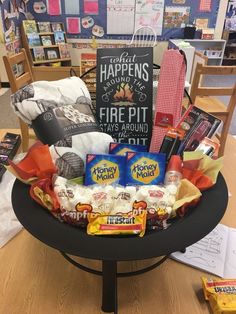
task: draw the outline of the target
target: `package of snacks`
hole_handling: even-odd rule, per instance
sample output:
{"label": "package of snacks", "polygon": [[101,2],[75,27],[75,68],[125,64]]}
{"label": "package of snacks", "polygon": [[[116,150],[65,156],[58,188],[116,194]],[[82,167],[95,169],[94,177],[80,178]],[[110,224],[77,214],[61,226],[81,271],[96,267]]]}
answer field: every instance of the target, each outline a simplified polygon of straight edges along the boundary
{"label": "package of snacks", "polygon": [[218,295],[213,295],[209,297],[209,301],[213,314],[235,314],[236,312],[236,295],[226,294],[220,294]]}
{"label": "package of snacks", "polygon": [[102,184],[100,185],[117,184],[124,185],[125,161],[125,157],[116,155],[106,155],[88,154],[86,160],[85,184],[85,185]]}
{"label": "package of snacks", "polygon": [[136,203],[132,204],[134,209],[139,202],[145,202],[146,206],[147,214],[147,226],[146,226],[148,230],[159,230],[166,229],[168,226],[167,220],[172,216],[172,208],[175,202],[175,198],[174,191],[172,191],[171,187],[167,187],[158,185],[150,185],[146,186],[140,186],[135,196],[136,198]]}
{"label": "package of snacks", "polygon": [[54,182],[54,192],[60,205],[60,219],[70,224],[76,225],[80,227],[86,227],[88,222],[87,217],[88,213],[92,211],[92,206],[91,202],[92,196],[92,192],[89,188],[80,185],[72,184],[66,179],[62,177],[57,176]]}
{"label": "package of snacks", "polygon": [[126,155],[126,185],[139,185],[158,184],[164,182],[165,169],[166,159],[165,154],[152,153],[134,152],[128,152]]}
{"label": "package of snacks", "polygon": [[202,285],[205,299],[208,300],[210,296],[210,295],[217,294],[234,294],[236,297],[236,279],[208,279],[204,277],[202,277]]}
{"label": "package of snacks", "polygon": [[97,215],[92,213],[88,215],[89,224],[87,226],[87,233],[91,235],[129,235],[133,234],[138,235],[141,237],[144,235],[146,226],[146,210],[137,215],[133,214],[107,215]]}
{"label": "package of snacks", "polygon": [[210,305],[212,310],[214,314],[235,314],[236,312],[236,279],[208,279],[204,277],[202,277],[202,284],[204,295],[206,300],[209,300]]}
{"label": "package of snacks", "polygon": [[109,148],[109,154],[112,154],[125,156],[127,152],[146,152],[148,151],[148,147],[145,145],[139,145],[124,143],[110,143]]}

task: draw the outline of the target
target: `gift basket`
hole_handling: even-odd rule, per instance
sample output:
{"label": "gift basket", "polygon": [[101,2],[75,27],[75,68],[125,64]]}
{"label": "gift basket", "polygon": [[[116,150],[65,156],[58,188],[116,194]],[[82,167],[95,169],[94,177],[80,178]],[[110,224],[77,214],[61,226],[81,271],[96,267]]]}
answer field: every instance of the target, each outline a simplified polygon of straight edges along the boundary
{"label": "gift basket", "polygon": [[[181,104],[183,95],[185,70],[184,56],[175,50],[167,50],[160,73],[157,100],[160,105],[156,107],[151,143],[147,145],[126,142],[122,143],[115,141],[111,135],[102,131],[99,118],[95,116],[91,108],[91,99],[87,87],[80,78],[74,77],[52,82],[34,82],[12,95],[12,105],[17,115],[24,121],[32,126],[39,140],[29,150],[22,160],[18,162],[9,160],[9,165],[5,167],[21,181],[30,185],[30,196],[38,203],[48,210],[57,219],[78,228],[86,229],[89,235],[135,235],[144,236],[145,232],[156,232],[170,227],[180,219],[184,219],[185,214],[201,200],[201,192],[214,185],[222,165],[222,158],[216,159],[218,145],[210,139],[220,124],[219,120],[191,105],[182,116]],[[172,77],[170,84],[166,87],[168,75]],[[127,93],[127,86],[121,85]]]}

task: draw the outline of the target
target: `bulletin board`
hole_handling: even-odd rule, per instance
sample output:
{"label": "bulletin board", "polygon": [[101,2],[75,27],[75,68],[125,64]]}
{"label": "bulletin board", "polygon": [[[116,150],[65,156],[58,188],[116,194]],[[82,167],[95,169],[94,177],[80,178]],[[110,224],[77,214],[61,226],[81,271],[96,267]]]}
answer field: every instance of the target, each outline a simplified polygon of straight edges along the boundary
{"label": "bulletin board", "polygon": [[[94,37],[104,39],[130,40],[135,28],[135,21],[137,18],[137,6],[142,7],[146,5],[157,5],[163,3],[163,18],[161,33],[157,36],[157,40],[167,40],[173,38],[183,38],[183,25],[173,23],[173,19],[165,23],[166,16],[170,17],[175,15],[175,11],[180,12],[188,7],[189,11],[189,15],[186,21],[191,24],[197,19],[204,20],[207,24],[207,28],[215,28],[219,5],[220,0],[69,0],[38,0],[36,1],[29,1],[27,5],[27,9],[34,17],[36,21],[42,21],[63,22],[67,32],[67,38],[73,39],[88,39]],[[112,3],[117,7],[122,3],[133,6],[133,18],[134,20],[133,27],[128,30],[127,34],[110,32],[107,27],[109,18],[107,9],[107,5]],[[3,7],[8,8],[12,0],[5,0],[1,6],[3,15]],[[124,18],[121,18],[116,25],[125,25]],[[93,31],[93,26],[97,26],[95,34]],[[84,26],[87,18],[87,24],[84,28]],[[38,6],[38,10],[34,9]],[[68,27],[71,30],[68,32]],[[40,11],[41,4],[41,13]]]}
{"label": "bulletin board", "polygon": [[20,33],[20,26],[23,20],[27,18],[32,17],[30,12],[27,12],[27,7],[25,3],[23,1],[19,0],[12,1],[8,0],[4,0],[0,5],[1,11],[2,26],[4,34],[3,33],[7,52],[11,54],[12,53],[16,53],[20,50],[21,46]]}

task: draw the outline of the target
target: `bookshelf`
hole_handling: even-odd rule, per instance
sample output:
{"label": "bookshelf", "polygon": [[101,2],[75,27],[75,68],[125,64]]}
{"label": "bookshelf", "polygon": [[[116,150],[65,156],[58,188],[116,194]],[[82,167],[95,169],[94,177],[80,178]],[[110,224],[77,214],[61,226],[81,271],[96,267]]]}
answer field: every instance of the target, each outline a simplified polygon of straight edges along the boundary
{"label": "bookshelf", "polygon": [[225,51],[223,59],[223,65],[235,66],[236,64],[236,29],[235,31],[231,30],[224,30],[222,38],[226,40],[226,44]]}
{"label": "bookshelf", "polygon": [[[81,53],[80,66],[80,76],[87,72],[92,68],[96,66],[96,53]],[[86,74],[83,78],[90,92],[95,93],[96,89],[96,70],[95,70]]]}
{"label": "bookshelf", "polygon": [[39,66],[43,65],[48,66],[71,66],[71,59],[70,55],[63,23],[55,22],[37,22],[34,20],[23,20],[21,28],[22,38],[22,42],[23,46],[26,50],[29,60],[32,66]]}
{"label": "bookshelf", "polygon": [[207,39],[185,39],[185,41],[191,43],[189,44],[204,55],[208,57],[208,65],[221,65],[223,60],[224,53],[226,41],[222,39],[223,40],[217,39],[213,40]]}

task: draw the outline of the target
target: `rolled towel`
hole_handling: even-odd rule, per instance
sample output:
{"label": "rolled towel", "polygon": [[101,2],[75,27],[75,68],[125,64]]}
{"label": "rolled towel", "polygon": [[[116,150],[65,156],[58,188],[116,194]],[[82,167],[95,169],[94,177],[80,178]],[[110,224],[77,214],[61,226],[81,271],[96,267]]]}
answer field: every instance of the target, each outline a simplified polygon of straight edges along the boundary
{"label": "rolled towel", "polygon": [[[60,175],[69,179],[83,175],[86,158],[86,154],[91,153],[105,154],[108,153],[109,143],[113,141],[111,136],[101,131],[91,109],[91,98],[88,90],[84,82],[79,77],[72,77],[56,81],[38,81],[24,87],[11,96],[11,104],[15,113],[25,122],[33,127],[40,140],[44,143],[51,145],[50,150],[54,163],[57,165]],[[50,124],[41,124],[50,119],[54,121],[54,125]]]}

